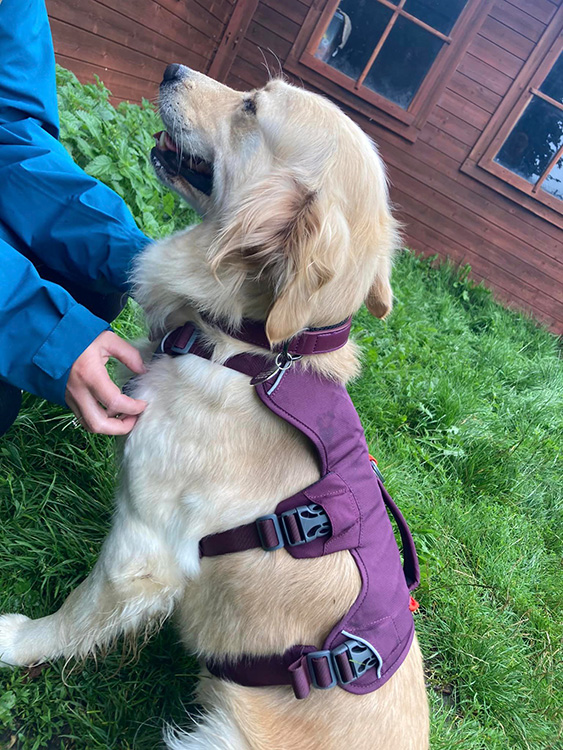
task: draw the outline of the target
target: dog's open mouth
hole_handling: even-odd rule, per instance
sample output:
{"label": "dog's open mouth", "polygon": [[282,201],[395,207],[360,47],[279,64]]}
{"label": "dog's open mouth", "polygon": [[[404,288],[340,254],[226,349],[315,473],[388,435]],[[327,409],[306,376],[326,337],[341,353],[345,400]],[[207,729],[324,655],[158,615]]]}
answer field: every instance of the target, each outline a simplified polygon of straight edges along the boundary
{"label": "dog's open mouth", "polygon": [[193,154],[183,154],[173,140],[167,131],[161,131],[153,135],[157,144],[151,151],[151,158],[156,167],[160,167],[169,175],[175,177],[179,176],[186,180],[190,185],[207,195],[211,194],[213,186],[213,165]]}

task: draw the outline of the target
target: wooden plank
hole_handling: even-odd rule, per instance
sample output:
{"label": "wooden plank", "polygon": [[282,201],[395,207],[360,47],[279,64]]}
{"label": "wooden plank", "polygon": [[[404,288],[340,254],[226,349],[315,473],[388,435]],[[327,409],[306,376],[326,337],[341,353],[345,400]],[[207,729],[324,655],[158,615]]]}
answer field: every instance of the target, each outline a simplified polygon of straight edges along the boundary
{"label": "wooden plank", "polygon": [[159,83],[162,77],[163,63],[148,56],[101,37],[92,32],[72,26],[52,17],[51,26],[56,44],[56,51],[60,54],[117,71],[144,78],[155,83]]}
{"label": "wooden plank", "polygon": [[468,52],[462,59],[458,67],[458,70],[472,80],[489,89],[500,96],[505,96],[512,83],[512,78],[501,71],[484,62],[472,54]]}
{"label": "wooden plank", "polygon": [[86,62],[57,53],[55,58],[59,64],[73,72],[82,83],[94,83],[96,74],[112,93],[112,100],[126,99],[138,103],[144,98],[151,100],[158,94],[158,84],[149,82],[145,79],[108,69],[96,64]]}
{"label": "wooden plank", "polygon": [[238,91],[245,92],[253,89],[255,87],[246,81],[240,79],[234,72],[232,67],[227,80],[227,85],[233,89]]}
{"label": "wooden plank", "polygon": [[513,239],[501,245],[492,239],[494,235],[471,223],[471,219],[477,219],[477,214],[470,214],[461,206],[422,182],[409,173],[395,166],[391,173],[391,185],[412,197],[414,216],[424,223],[424,217],[432,216],[432,224],[445,234],[481,257],[485,257],[499,267],[514,273],[521,281],[525,280],[562,305],[563,301],[563,265],[548,258],[544,254],[541,259],[526,246],[527,259],[522,257],[521,247],[516,247]]}
{"label": "wooden plank", "polygon": [[481,131],[483,131],[490,118],[490,113],[473,103],[463,97],[450,89],[446,89],[440,98],[438,103],[440,107]]}
{"label": "wooden plank", "polygon": [[[249,66],[253,67],[256,72],[253,78],[255,88],[264,85],[270,78],[278,76],[280,72],[279,60],[273,54],[267,50],[263,50],[255,44],[250,42],[246,39],[240,47],[237,58],[245,62]],[[314,90],[314,87],[308,85],[307,88]]]}
{"label": "wooden plank", "polygon": [[309,10],[310,3],[299,2],[301,0],[284,0],[281,2],[278,0],[260,0],[263,4],[277,11],[301,26],[305,19]]}
{"label": "wooden plank", "polygon": [[140,23],[162,37],[172,40],[182,47],[189,47],[190,43],[189,35],[195,29],[206,39],[211,40],[210,45],[217,45],[224,26],[216,19],[208,14],[199,6],[185,3],[186,12],[182,18],[168,10],[155,0],[119,0],[118,4],[113,0],[96,0],[96,2],[118,11],[128,18]]}
{"label": "wooden plank", "polygon": [[237,77],[241,80],[245,82],[245,90],[263,87],[268,80],[268,75],[262,60],[262,64],[259,68],[253,63],[249,62],[242,55],[238,55],[234,61],[228,81],[231,81],[231,74]]}
{"label": "wooden plank", "polygon": [[248,28],[246,39],[247,42],[257,45],[261,49],[270,51],[283,63],[287,57],[291,48],[292,44],[269,29],[259,24],[253,19]]}
{"label": "wooden plank", "polygon": [[526,60],[536,43],[505,25],[506,24],[488,16],[483,23],[479,30],[479,34],[486,39],[492,42],[513,55],[522,60]]}
{"label": "wooden plank", "polygon": [[212,53],[208,39],[196,29],[191,28],[186,33],[186,46],[181,46],[172,40],[164,38],[153,31],[101,3],[92,0],[86,4],[70,4],[64,0],[49,0],[48,9],[51,17],[80,29],[92,32],[98,37],[112,41],[125,48],[139,52],[148,57],[161,61],[165,66],[170,60],[171,56],[176,56],[179,61],[193,59],[198,64],[209,58]]}
{"label": "wooden plank", "polygon": [[553,4],[548,0],[508,0],[508,3],[523,11],[530,16],[540,21],[545,24],[549,23],[553,16],[556,9]]}
{"label": "wooden plank", "polygon": [[440,129],[431,123],[427,123],[421,132],[417,143],[425,143],[431,146],[437,151],[451,159],[454,163],[453,168],[457,169],[459,164],[463,162],[467,157],[470,151],[471,147],[461,142],[454,137]]}
{"label": "wooden plank", "polygon": [[[525,275],[519,267],[507,267],[507,263],[499,265],[487,252],[488,247],[478,246],[469,247],[465,241],[459,242],[456,225],[444,221],[436,223],[440,215],[429,206],[417,207],[417,199],[403,188],[392,190],[392,198],[399,207],[399,218],[403,215],[402,212],[426,227],[440,233],[448,244],[448,256],[453,256],[454,260],[463,264],[468,263],[491,284],[496,280],[513,295],[527,302],[531,307],[559,320],[563,320],[563,306],[560,301],[547,294]],[[459,255],[459,247],[463,248],[463,255]]]}
{"label": "wooden plank", "polygon": [[[461,267],[467,264],[471,266],[470,277],[473,281],[481,282],[492,291],[494,297],[508,307],[534,314],[536,318],[545,323],[558,335],[563,334],[563,310],[555,309],[552,314],[543,311],[537,305],[538,291],[532,301],[526,301],[521,295],[520,280],[512,278],[506,279],[507,274],[492,264],[488,264],[484,259],[475,256],[457,243],[441,234],[433,228],[413,219],[404,208],[400,215],[407,225],[406,246],[425,256],[438,254],[441,259],[448,258],[454,265]],[[533,287],[528,295],[528,300],[534,295]],[[398,201],[402,200],[399,194]]]}
{"label": "wooden plank", "polygon": [[238,47],[244,39],[258,4],[258,0],[239,0],[236,5],[227,25],[216,53],[209,68],[209,75],[214,78],[220,81],[226,80],[230,69],[236,56]]}
{"label": "wooden plank", "polygon": [[478,33],[469,46],[468,52],[512,79],[516,77],[522,66],[523,61],[519,58],[486,39]]}
{"label": "wooden plank", "polygon": [[455,115],[445,110],[441,106],[437,105],[433,110],[427,121],[435,125],[466,145],[473,146],[481,133],[480,129],[474,127]]}
{"label": "wooden plank", "polygon": [[[221,15],[219,18],[210,13],[206,7],[191,0],[153,0],[165,13],[167,19],[173,17],[199,30],[209,38],[220,38],[227,20],[228,20],[228,14],[223,18]],[[116,6],[115,0],[113,0],[113,6]],[[172,19],[169,23],[173,23]]]}
{"label": "wooden plank", "polygon": [[[441,152],[430,142],[426,140],[427,129],[436,129],[428,124],[414,146],[406,146],[401,139],[381,129],[368,131],[380,147],[382,155],[391,168],[396,164],[463,207],[469,215],[468,226],[480,226],[485,233],[495,232],[491,227],[496,227],[504,234],[499,238],[495,237],[495,241],[513,243],[524,253],[532,251],[553,259],[559,263],[563,263],[561,250],[562,238],[561,231],[553,225],[522,209],[520,205],[468,178],[459,171],[459,160]],[[505,235],[512,235],[509,241]]]}
{"label": "wooden plank", "polygon": [[233,11],[233,3],[228,0],[156,0],[165,8],[179,16],[185,18],[184,14],[189,13],[193,15],[207,13],[225,24]]}
{"label": "wooden plank", "polygon": [[529,15],[513,5],[510,1],[502,0],[497,0],[490,12],[490,17],[495,19],[534,42],[538,41],[545,28],[545,23]]}
{"label": "wooden plank", "polygon": [[[552,237],[529,225],[519,217],[525,212],[516,211],[512,214],[490,201],[492,196],[488,191],[476,192],[471,190],[472,184],[461,176],[458,180],[432,173],[422,165],[416,165],[411,161],[403,170],[442,196],[438,204],[448,201],[448,211],[454,210],[451,204],[456,204],[455,210],[460,218],[459,223],[493,242],[500,247],[510,247],[512,253],[527,262],[531,257],[537,267],[543,269],[545,273],[563,276],[563,266],[561,252],[561,238]],[[383,153],[391,166],[391,176],[395,173],[395,168],[402,169],[401,165],[391,164],[389,148],[384,146]]]}
{"label": "wooden plank", "polygon": [[282,14],[280,6],[276,9],[264,4],[263,2],[259,2],[254,17],[255,21],[284,39],[293,44],[300,30],[300,25]]}
{"label": "wooden plank", "polygon": [[483,109],[487,112],[492,114],[496,109],[502,100],[502,97],[484,86],[472,80],[458,70],[453,74],[448,83],[447,88]]}

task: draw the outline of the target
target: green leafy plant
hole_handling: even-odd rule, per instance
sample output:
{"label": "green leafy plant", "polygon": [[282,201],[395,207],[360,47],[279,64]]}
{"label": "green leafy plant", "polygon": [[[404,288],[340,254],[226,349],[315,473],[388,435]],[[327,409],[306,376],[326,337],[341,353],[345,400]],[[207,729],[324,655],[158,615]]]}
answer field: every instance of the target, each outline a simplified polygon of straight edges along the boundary
{"label": "green leafy plant", "polygon": [[127,203],[141,229],[154,238],[165,236],[194,222],[197,216],[189,207],[156,180],[148,155],[154,143],[152,135],[163,128],[161,121],[151,104],[144,99],[141,107],[124,101],[114,108],[109,100],[111,93],[99,80],[96,84],[82,85],[72,72],[57,65],[57,80],[61,128],[61,140],[74,160],[89,174],[101,180],[117,192]]}

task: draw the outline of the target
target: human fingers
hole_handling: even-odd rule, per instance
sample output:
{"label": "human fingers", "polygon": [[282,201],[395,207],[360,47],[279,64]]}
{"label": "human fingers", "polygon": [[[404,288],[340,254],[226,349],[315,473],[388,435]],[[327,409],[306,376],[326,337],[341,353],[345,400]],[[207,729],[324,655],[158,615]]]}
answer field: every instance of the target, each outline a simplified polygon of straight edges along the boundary
{"label": "human fingers", "polygon": [[112,418],[117,415],[136,416],[143,412],[147,404],[146,400],[134,399],[122,393],[119,388],[115,385],[104,367],[102,367],[96,370],[95,376],[91,377],[89,385],[89,391],[99,403],[107,409],[106,413],[108,417]]}
{"label": "human fingers", "polygon": [[137,420],[138,416],[127,416],[122,419],[111,418],[108,413],[97,400],[89,391],[85,390],[81,395],[78,402],[78,406],[80,413],[79,421],[86,430],[93,433],[109,435],[124,435],[129,433],[134,426]]}
{"label": "human fingers", "polygon": [[108,356],[113,357],[121,362],[132,371],[138,374],[146,373],[146,368],[143,362],[140,352],[133,346],[119,336],[109,330],[102,334],[104,347]]}

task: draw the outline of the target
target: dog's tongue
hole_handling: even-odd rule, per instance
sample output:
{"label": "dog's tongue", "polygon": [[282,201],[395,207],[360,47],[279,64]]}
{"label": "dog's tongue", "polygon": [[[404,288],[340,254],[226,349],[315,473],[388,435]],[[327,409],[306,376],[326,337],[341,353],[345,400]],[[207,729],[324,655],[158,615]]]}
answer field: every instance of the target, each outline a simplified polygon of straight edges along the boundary
{"label": "dog's tongue", "polygon": [[172,139],[167,132],[163,130],[156,133],[153,136],[159,149],[164,151],[169,150],[178,153],[178,149],[176,145]]}

